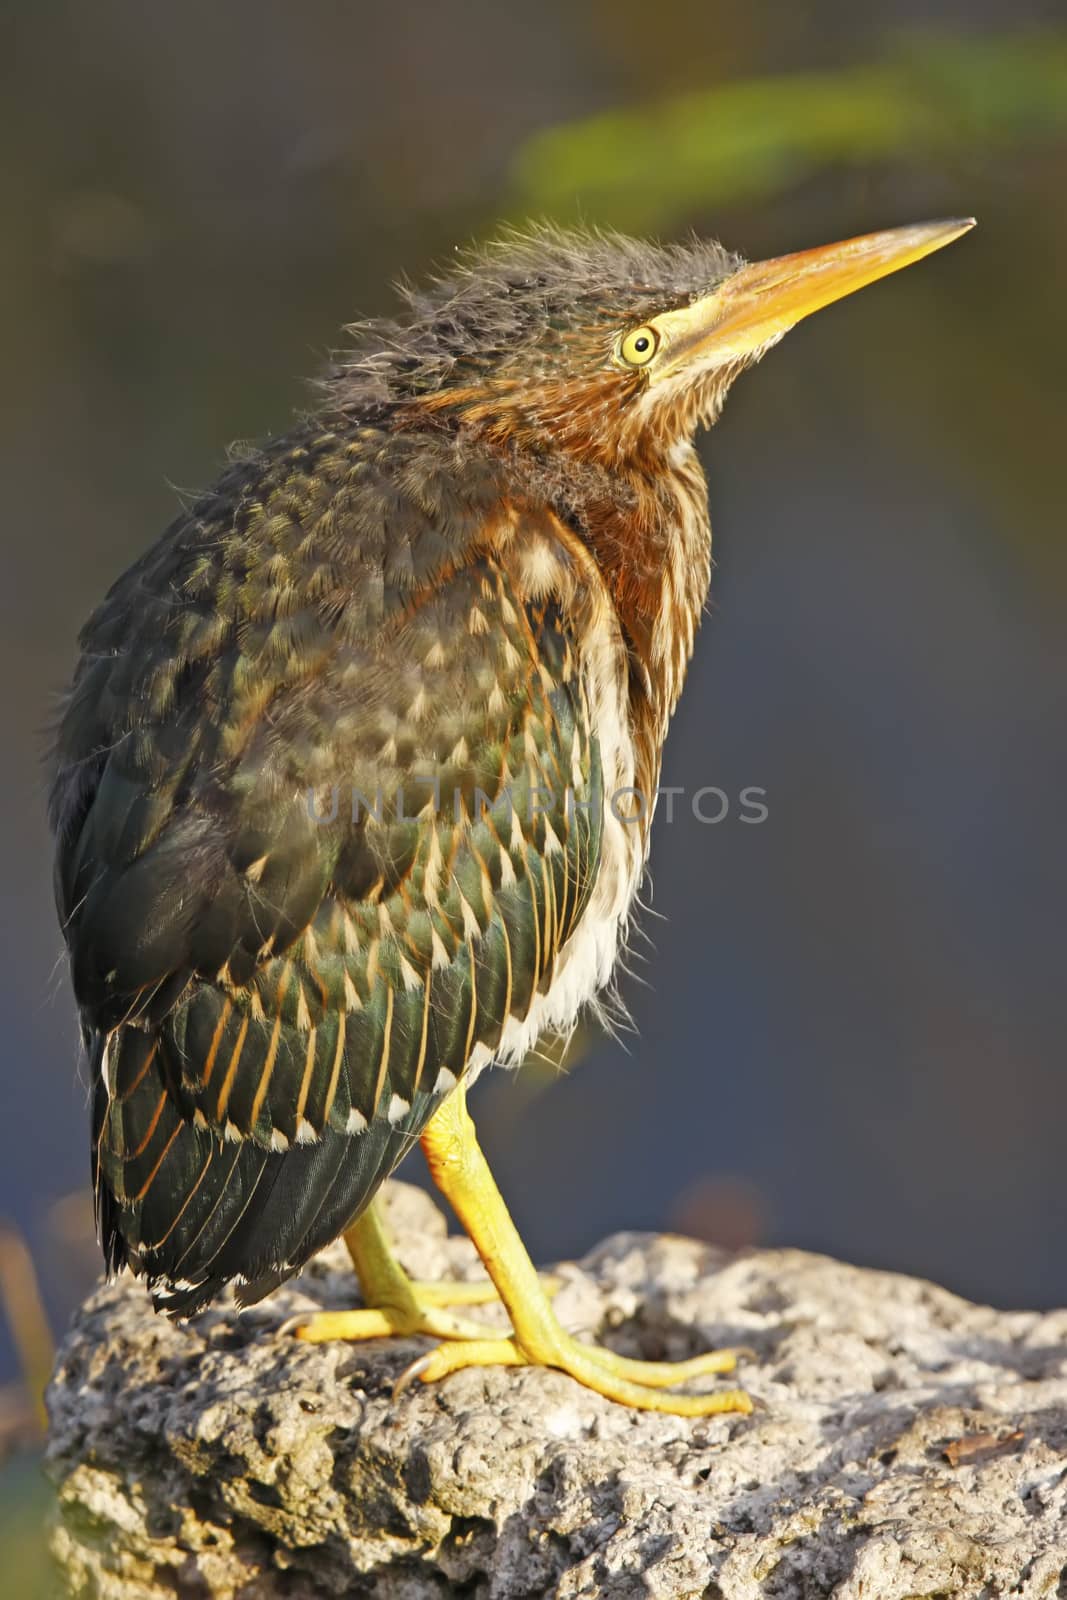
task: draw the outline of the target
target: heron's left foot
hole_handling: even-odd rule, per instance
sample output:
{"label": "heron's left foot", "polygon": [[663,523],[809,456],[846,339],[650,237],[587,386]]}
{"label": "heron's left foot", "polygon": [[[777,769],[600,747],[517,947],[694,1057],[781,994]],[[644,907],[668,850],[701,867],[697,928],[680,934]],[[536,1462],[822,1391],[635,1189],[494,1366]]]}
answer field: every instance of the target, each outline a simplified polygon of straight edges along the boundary
{"label": "heron's left foot", "polygon": [[724,1349],[681,1363],[635,1361],[574,1339],[560,1325],[499,1193],[476,1138],[461,1085],[433,1117],[421,1139],[432,1175],[473,1241],[511,1319],[515,1335],[511,1338],[481,1336],[443,1343],[407,1369],[400,1382],[435,1381],[465,1367],[492,1365],[541,1365],[561,1370],[594,1391],[630,1407],[689,1416],[752,1411],[750,1396],[739,1390],[683,1395],[662,1392],[677,1384],[734,1369],[738,1352]]}
{"label": "heron's left foot", "polygon": [[522,1348],[516,1339],[484,1339],[443,1343],[408,1367],[397,1384],[398,1391],[416,1379],[433,1382],[466,1367],[540,1365],[563,1371],[587,1387],[608,1398],[631,1407],[687,1416],[704,1416],[729,1412],[749,1413],[753,1409],[750,1397],[741,1390],[723,1390],[695,1395],[666,1394],[661,1391],[696,1378],[733,1371],[738,1353],[732,1350],[714,1351],[690,1360],[672,1363],[629,1359],[604,1348],[583,1344],[565,1333],[557,1324],[554,1339],[532,1351]]}

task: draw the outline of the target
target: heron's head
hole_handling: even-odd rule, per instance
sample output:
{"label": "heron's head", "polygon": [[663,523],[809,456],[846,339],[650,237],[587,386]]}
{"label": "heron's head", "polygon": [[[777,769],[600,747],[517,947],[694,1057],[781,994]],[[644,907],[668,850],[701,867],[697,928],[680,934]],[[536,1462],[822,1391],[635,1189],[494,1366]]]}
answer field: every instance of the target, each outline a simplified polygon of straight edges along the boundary
{"label": "heron's head", "polygon": [[560,449],[607,465],[656,456],[716,418],[732,381],[805,316],[943,247],[973,226],[972,218],[907,226],[750,264],[703,240],[661,246],[612,234],[542,228],[505,237],[460,257],[455,270],[426,289],[405,289],[406,316],[365,325],[338,375],[343,390],[434,413],[493,438],[536,449]]}

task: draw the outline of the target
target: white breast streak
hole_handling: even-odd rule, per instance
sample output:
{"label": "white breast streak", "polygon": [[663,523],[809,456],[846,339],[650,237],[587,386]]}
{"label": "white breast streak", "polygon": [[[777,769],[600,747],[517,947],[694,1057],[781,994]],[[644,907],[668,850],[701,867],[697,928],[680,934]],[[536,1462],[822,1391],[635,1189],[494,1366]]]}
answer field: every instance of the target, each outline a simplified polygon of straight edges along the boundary
{"label": "white breast streak", "polygon": [[631,907],[644,868],[647,831],[635,822],[621,822],[611,801],[619,795],[618,811],[624,815],[635,778],[635,757],[630,729],[627,652],[614,606],[588,550],[566,526],[554,522],[551,537],[534,536],[528,554],[515,550],[517,575],[527,592],[557,592],[574,627],[581,677],[593,733],[599,742],[603,779],[603,809],[600,862],[594,887],[580,922],[561,951],[549,989],[536,997],[525,1019],[509,1019],[494,1053],[480,1047],[473,1052],[467,1073],[470,1080],[491,1058],[506,1066],[517,1066],[545,1031],[569,1032],[583,1007],[611,982]]}

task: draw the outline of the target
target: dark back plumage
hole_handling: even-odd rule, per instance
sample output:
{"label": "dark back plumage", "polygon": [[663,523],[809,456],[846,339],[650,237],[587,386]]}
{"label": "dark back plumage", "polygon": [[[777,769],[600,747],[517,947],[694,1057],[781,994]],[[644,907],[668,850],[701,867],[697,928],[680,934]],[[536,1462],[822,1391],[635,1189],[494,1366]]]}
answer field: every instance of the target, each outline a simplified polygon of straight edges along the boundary
{"label": "dark back plumage", "polygon": [[[479,531],[503,487],[465,461],[461,490],[445,443],[419,441],[415,483],[411,440],[365,428],[344,436],[309,428],[254,462],[241,464],[113,589],[81,638],[83,654],[60,733],[53,813],[58,842],[57,897],[91,1054],[95,1098],[94,1177],[109,1264],[132,1257],[175,1310],[190,1312],[236,1275],[252,1299],[338,1234],[405,1152],[479,1044],[492,1051],[509,1016],[524,1016],[582,908],[598,853],[592,813],[565,809],[561,773],[595,788],[598,772],[566,624],[552,603],[533,605],[514,592],[505,563],[479,547]],[[533,780],[559,799],[540,812],[527,793]]]}

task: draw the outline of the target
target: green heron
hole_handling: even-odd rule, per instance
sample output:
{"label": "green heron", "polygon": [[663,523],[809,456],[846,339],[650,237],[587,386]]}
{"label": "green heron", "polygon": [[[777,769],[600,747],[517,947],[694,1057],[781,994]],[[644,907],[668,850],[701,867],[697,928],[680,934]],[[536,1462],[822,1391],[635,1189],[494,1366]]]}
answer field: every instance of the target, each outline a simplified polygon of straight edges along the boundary
{"label": "green heron", "polygon": [[[142,1274],[158,1308],[188,1318],[231,1283],[242,1306],[258,1300],[343,1233],[362,1284],[364,1309],[311,1316],[296,1332],[313,1340],[421,1333],[439,1342],[410,1372],[427,1381],[470,1364],[546,1364],[627,1405],[691,1415],[749,1407],[741,1391],[666,1393],[676,1384],[734,1366],[732,1351],[672,1364],[629,1360],[573,1338],[561,1327],[486,1166],[466,1107],[465,1090],[488,1062],[518,1063],[545,1030],[566,1031],[611,980],[646,857],[661,755],[710,583],[711,532],[694,431],[715,421],[732,381],[805,315],[944,246],[972,225],[967,219],[905,227],[750,265],[703,241],[663,247],[605,234],[538,229],[476,251],[425,291],[408,291],[402,316],[364,325],[322,384],[312,416],[259,452],[242,454],[113,587],[87,625],[59,731],[52,802],[58,903],[92,1075],[94,1197],[106,1267]],[[373,1196],[418,1139],[433,1177],[472,1239],[490,1276],[487,1287],[413,1283],[394,1260]],[[455,1310],[496,1293],[512,1319],[509,1339]]]}

